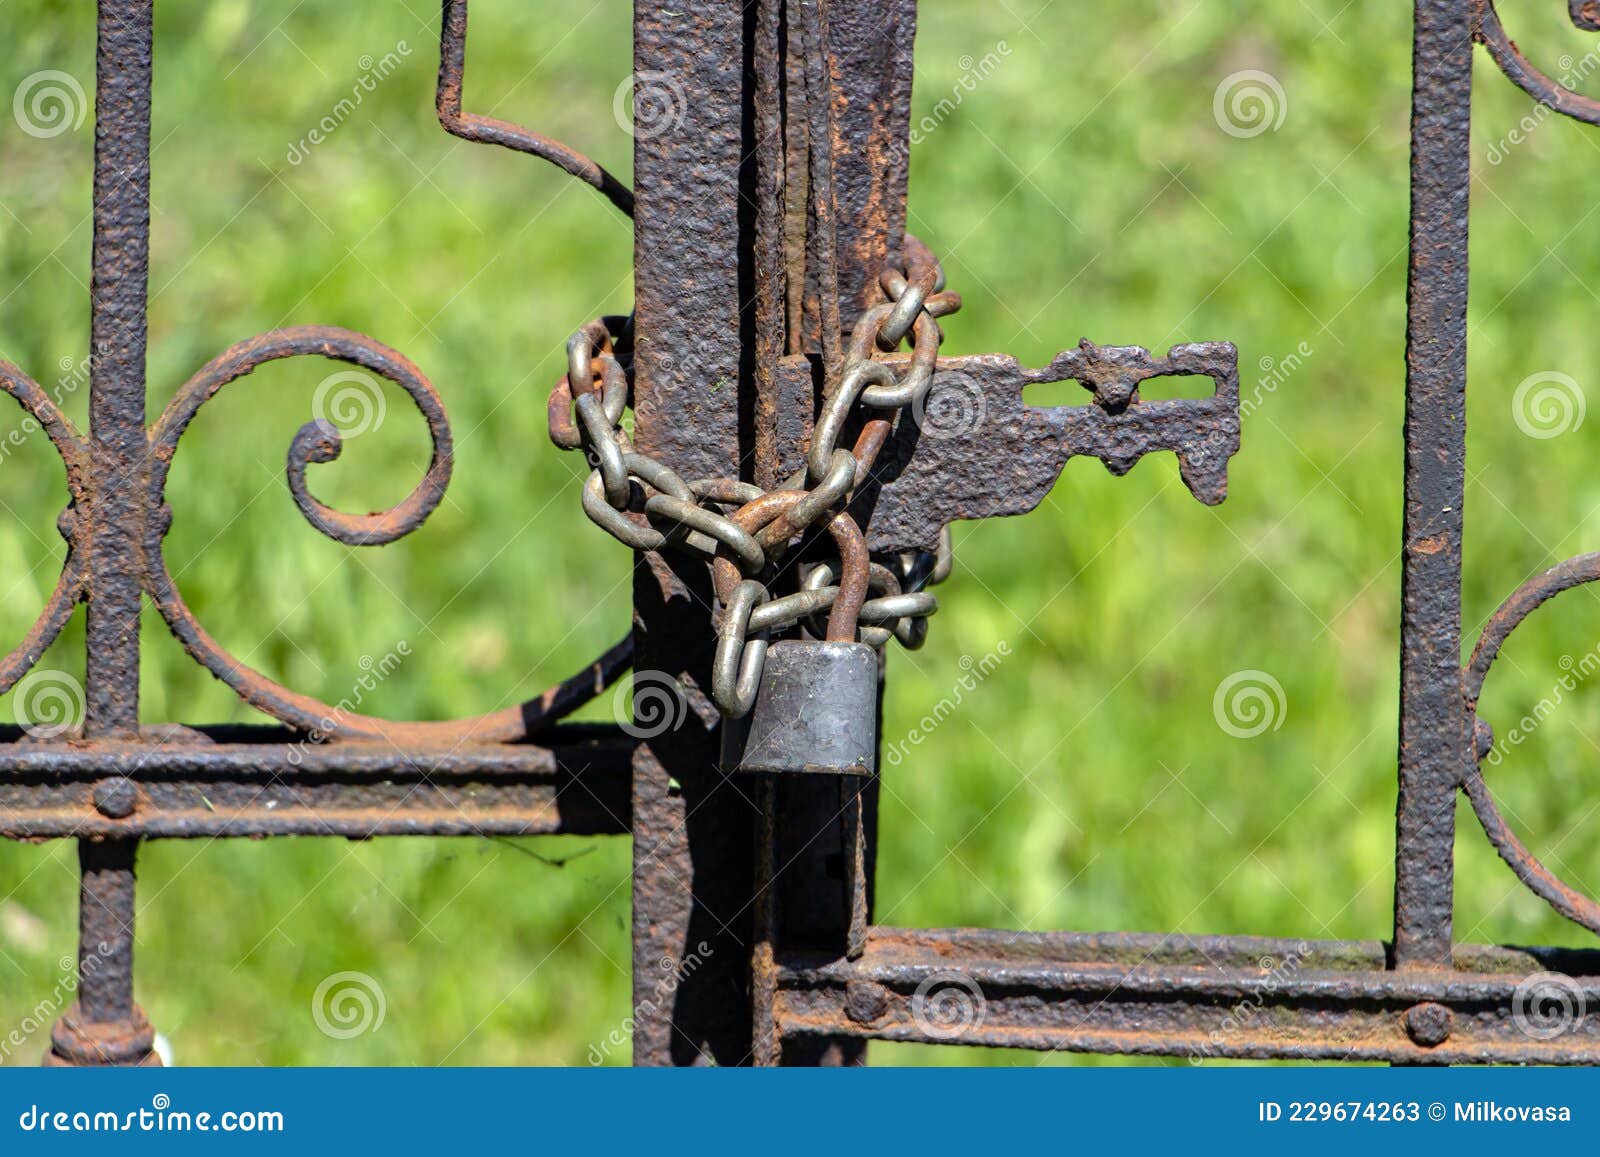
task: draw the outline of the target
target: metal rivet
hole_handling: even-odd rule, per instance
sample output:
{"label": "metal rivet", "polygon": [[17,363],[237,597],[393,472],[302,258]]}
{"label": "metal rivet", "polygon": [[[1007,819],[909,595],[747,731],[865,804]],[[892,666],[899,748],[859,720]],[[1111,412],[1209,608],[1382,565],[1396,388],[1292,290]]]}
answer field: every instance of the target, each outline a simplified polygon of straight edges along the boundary
{"label": "metal rivet", "polygon": [[886,990],[876,982],[861,980],[851,980],[846,983],[846,1014],[854,1023],[869,1024],[881,1018],[887,1010],[888,999]]}
{"label": "metal rivet", "polygon": [[95,786],[93,798],[96,809],[107,818],[119,819],[126,818],[135,811],[138,801],[137,787],[131,779],[120,775],[103,780]]}
{"label": "metal rivet", "polygon": [[1410,1039],[1419,1046],[1430,1048],[1440,1045],[1449,1038],[1453,1025],[1453,1013],[1446,1006],[1433,1002],[1424,1002],[1412,1007],[1404,1014],[1403,1025]]}

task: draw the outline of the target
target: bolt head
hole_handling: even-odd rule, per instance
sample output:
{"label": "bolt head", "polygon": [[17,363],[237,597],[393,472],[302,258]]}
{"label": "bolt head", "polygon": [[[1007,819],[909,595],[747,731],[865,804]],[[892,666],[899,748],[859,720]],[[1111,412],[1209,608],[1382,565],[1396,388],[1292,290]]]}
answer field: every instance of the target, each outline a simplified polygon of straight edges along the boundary
{"label": "bolt head", "polygon": [[132,815],[138,804],[137,787],[131,779],[123,776],[116,776],[101,781],[94,789],[93,798],[96,809],[107,818],[122,819]]}
{"label": "bolt head", "polygon": [[888,998],[883,986],[873,981],[851,980],[846,984],[846,1014],[854,1023],[869,1024],[881,1018],[887,1010]]}
{"label": "bolt head", "polygon": [[1420,1047],[1432,1048],[1442,1044],[1449,1038],[1453,1025],[1453,1014],[1449,1008],[1434,1002],[1424,1002],[1413,1007],[1404,1014],[1403,1024],[1409,1038]]}

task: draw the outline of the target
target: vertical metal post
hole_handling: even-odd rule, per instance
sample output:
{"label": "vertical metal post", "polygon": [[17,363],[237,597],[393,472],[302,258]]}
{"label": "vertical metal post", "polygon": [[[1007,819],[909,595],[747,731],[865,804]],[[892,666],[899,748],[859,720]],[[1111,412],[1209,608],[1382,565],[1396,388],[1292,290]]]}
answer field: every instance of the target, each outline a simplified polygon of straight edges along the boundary
{"label": "vertical metal post", "polygon": [[[817,290],[816,205],[807,195],[806,133],[815,131],[797,21],[812,14],[799,2],[693,0],[670,9],[640,3],[635,10],[635,94],[672,113],[635,137],[636,333],[636,444],[686,477],[742,476],[773,487],[800,451],[815,398],[782,396],[772,370],[785,349],[818,350],[817,317],[856,313],[875,290],[875,278],[903,232],[914,0],[882,0],[830,8],[832,27],[808,86],[830,92],[833,121],[825,142],[837,218],[837,307],[825,310],[810,300],[806,340],[796,340],[794,291]],[[634,765],[635,1063],[774,1063],[781,1058],[762,991],[770,988],[773,937],[846,951],[851,928],[863,921],[876,793],[864,806],[842,798],[838,783],[766,784],[724,777],[716,770],[718,718],[707,697],[713,601],[703,564],[646,557],[636,568],[636,680],[675,681],[686,696],[684,724],[641,745]],[[782,1056],[789,1062],[855,1062],[865,1056],[863,1043],[823,1040]]]}
{"label": "vertical metal post", "polygon": [[1469,0],[1416,0],[1411,173],[1411,250],[1408,308],[1405,498],[1403,553],[1401,689],[1394,961],[1401,968],[1448,968],[1451,963],[1454,823],[1457,786],[1470,758],[1470,730],[1461,683],[1461,586],[1465,440],[1470,115],[1473,5]]}
{"label": "vertical metal post", "polygon": [[[829,346],[818,326],[830,316],[851,320],[878,297],[877,278],[904,237],[913,48],[916,16],[915,0],[876,0],[848,5],[793,0],[787,5],[787,149],[811,154],[771,168],[803,176],[810,189],[792,180],[782,193],[789,205],[810,206],[805,237],[791,240],[785,285],[808,288],[813,297],[831,289],[838,297],[833,308],[813,299],[802,311],[774,310],[779,316],[810,313],[813,324],[791,338],[816,364]],[[789,950],[804,948],[845,956],[859,950],[870,906],[876,847],[878,781],[819,781],[793,776],[772,785],[768,862],[761,878],[768,938]],[[866,1041],[854,1038],[813,1036],[785,1042],[758,1040],[758,1062],[852,1066],[866,1062]],[[812,396],[778,400],[797,412],[773,414],[777,463],[756,481],[771,488],[799,461],[810,428]],[[816,212],[819,186],[831,212],[832,243],[822,236]],[[821,62],[800,59],[813,38],[825,40]],[[784,148],[786,141],[772,140],[773,150]]]}
{"label": "vertical metal post", "polygon": [[[647,100],[665,115],[635,136],[635,443],[642,452],[664,461],[686,478],[741,475],[741,416],[752,404],[742,356],[747,297],[740,292],[751,276],[746,56],[755,9],[727,0],[691,0],[675,5],[635,5],[635,105]],[[685,700],[676,726],[638,745],[634,763],[633,967],[635,1064],[748,1064],[751,1043],[750,958],[755,838],[759,817],[751,786],[726,779],[717,769],[720,718],[709,697],[714,598],[704,563],[645,555],[635,567],[635,683],[675,684]]]}
{"label": "vertical metal post", "polygon": [[[153,0],[98,0],[98,24],[91,306],[91,424],[92,480],[87,643],[85,736],[90,739],[135,737],[138,732],[139,635],[147,447],[145,408]],[[152,1032],[132,998],[136,840],[84,841],[79,846],[81,879],[78,1001],[55,1026],[48,1062],[68,1064],[152,1064]]]}
{"label": "vertical metal post", "polygon": [[144,480],[146,472],[145,377],[148,258],[152,0],[100,0],[97,66],[93,233],[90,408],[93,486],[90,581],[87,609],[86,730],[92,738],[136,736],[138,728],[138,682]]}

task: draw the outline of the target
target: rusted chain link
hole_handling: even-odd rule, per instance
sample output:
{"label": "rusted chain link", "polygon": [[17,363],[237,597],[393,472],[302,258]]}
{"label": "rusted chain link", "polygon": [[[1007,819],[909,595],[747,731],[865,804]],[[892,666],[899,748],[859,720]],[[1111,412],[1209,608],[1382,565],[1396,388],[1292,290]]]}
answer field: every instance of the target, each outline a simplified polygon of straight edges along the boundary
{"label": "rusted chain link", "polygon": [[[712,696],[724,716],[738,718],[752,709],[771,636],[801,625],[828,641],[862,641],[881,648],[893,637],[909,648],[920,647],[938,600],[923,588],[946,578],[951,566],[948,529],[941,534],[937,552],[911,552],[873,562],[862,529],[845,510],[858,485],[867,478],[901,411],[921,408],[930,389],[942,333],[937,320],[960,309],[960,296],[945,291],[943,270],[923,243],[907,235],[903,267],[887,269],[878,280],[886,300],[867,309],[856,322],[836,376],[828,383],[802,468],[772,492],[731,477],[686,481],[665,464],[635,451],[621,421],[631,401],[632,318],[606,317],[585,324],[567,343],[568,371],[552,393],[547,410],[551,439],[558,448],[583,451],[593,469],[582,490],[582,508],[591,520],[636,552],[680,548],[702,553],[712,562],[714,586],[722,608],[713,668]],[[770,586],[776,566],[804,534],[825,529],[838,549],[838,561],[814,565],[796,593],[773,598]],[[881,358],[909,339],[912,344],[911,362],[901,377]],[[858,404],[869,413],[852,448],[842,448],[839,441]]]}

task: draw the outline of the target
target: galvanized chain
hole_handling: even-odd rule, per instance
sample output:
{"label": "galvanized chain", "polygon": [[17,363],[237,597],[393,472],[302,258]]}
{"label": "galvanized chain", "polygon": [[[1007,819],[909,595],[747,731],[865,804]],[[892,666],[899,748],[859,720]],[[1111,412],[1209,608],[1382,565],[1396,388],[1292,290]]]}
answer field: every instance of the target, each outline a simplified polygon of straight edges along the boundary
{"label": "galvanized chain", "polygon": [[[859,316],[836,374],[831,375],[801,469],[773,491],[730,477],[686,482],[667,465],[635,451],[622,421],[632,402],[631,362],[632,318],[605,317],[586,324],[567,341],[568,371],[551,395],[548,412],[550,438],[558,448],[583,451],[593,469],[582,489],[582,508],[591,520],[636,552],[687,549],[708,557],[722,611],[713,666],[712,697],[725,717],[740,718],[753,706],[771,636],[799,625],[831,641],[860,641],[882,648],[892,637],[911,650],[922,645],[938,600],[924,588],[947,577],[951,563],[948,529],[941,534],[936,552],[911,551],[877,562],[869,556],[864,533],[845,509],[871,470],[901,411],[920,415],[931,387],[942,334],[937,319],[960,309],[960,295],[945,291],[943,270],[925,245],[907,235],[903,267],[885,269],[878,282],[886,299]],[[795,593],[773,598],[770,587],[777,565],[808,531],[825,529],[838,549],[838,561],[814,565]],[[851,450],[838,443],[858,405],[869,413]],[[902,377],[883,359],[911,339],[912,357]]]}

